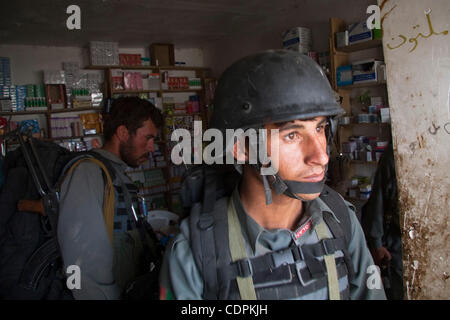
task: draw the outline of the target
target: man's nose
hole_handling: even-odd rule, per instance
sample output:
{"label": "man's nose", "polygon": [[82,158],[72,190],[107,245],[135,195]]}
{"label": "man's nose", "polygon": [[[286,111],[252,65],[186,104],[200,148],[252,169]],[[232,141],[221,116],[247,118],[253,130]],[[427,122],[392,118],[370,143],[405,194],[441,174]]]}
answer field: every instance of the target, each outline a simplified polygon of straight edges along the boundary
{"label": "man's nose", "polygon": [[147,150],[150,152],[154,152],[155,150],[154,139],[150,139],[147,145]]}
{"label": "man's nose", "polygon": [[307,143],[305,145],[304,155],[305,155],[305,164],[324,166],[328,164],[329,158],[327,151],[327,147],[326,138],[319,136],[310,136]]}

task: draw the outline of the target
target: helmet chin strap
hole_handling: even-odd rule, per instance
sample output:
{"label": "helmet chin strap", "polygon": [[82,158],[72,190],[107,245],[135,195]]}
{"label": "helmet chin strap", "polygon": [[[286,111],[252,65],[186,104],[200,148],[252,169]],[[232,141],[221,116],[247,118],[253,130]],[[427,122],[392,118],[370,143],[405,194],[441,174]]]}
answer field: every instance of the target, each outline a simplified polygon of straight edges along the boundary
{"label": "helmet chin strap", "polygon": [[295,181],[283,180],[278,174],[270,176],[262,175],[263,184],[265,193],[266,203],[268,205],[272,203],[272,189],[279,195],[283,194],[289,197],[302,201],[309,201],[297,195],[298,194],[314,194],[321,193],[323,189],[325,182],[325,178],[319,182],[309,182]]}

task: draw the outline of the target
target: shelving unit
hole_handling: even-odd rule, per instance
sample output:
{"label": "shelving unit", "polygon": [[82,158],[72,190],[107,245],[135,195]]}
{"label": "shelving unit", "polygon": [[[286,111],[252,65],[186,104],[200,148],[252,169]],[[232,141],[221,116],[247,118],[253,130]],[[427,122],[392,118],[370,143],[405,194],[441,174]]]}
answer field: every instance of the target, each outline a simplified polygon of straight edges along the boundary
{"label": "shelving unit", "polygon": [[[96,70],[104,73],[103,98],[112,98],[121,95],[134,95],[160,98],[162,103],[163,98],[173,96],[176,100],[186,100],[189,95],[199,95],[199,111],[190,113],[177,113],[169,114],[163,113],[165,122],[168,117],[182,118],[179,117],[195,117],[202,121],[202,129],[206,130],[209,118],[207,105],[211,99],[211,94],[205,96],[205,90],[215,79],[205,77],[211,69],[202,67],[178,66],[151,66],[147,65],[135,66],[124,65],[112,66],[95,66],[91,65],[82,69],[86,70]],[[174,211],[173,197],[180,190],[179,183],[179,177],[174,177],[172,173],[179,175],[182,170],[176,170],[170,160],[170,146],[174,144],[170,140],[170,136],[165,136],[165,128],[163,128],[160,138],[155,143],[164,157],[159,160],[167,165],[131,171],[130,174],[142,174],[147,179],[148,171],[159,170],[163,172],[154,173],[155,177],[164,176],[165,184],[142,188],[143,195],[159,194],[161,198],[164,196],[168,211]],[[51,120],[56,114],[71,113],[66,116],[71,118],[74,114],[90,112],[103,113],[103,107],[81,107],[79,108],[68,108],[53,110],[49,109],[14,112],[0,112],[0,116],[19,121],[23,119],[30,119],[26,115],[38,120],[41,128],[47,127],[45,135],[42,139],[59,143],[82,142],[87,138],[103,137],[102,133],[83,135],[66,136],[62,131],[52,132],[52,125]],[[118,70],[133,72],[152,73],[159,73],[159,87],[156,81],[152,83],[146,89],[138,90],[118,90],[113,88],[112,74]],[[162,84],[162,76],[164,72],[167,77],[189,76],[189,78],[199,78],[200,85],[191,88],[169,89]],[[147,186],[153,184],[150,182]]]}
{"label": "shelving unit", "polygon": [[[207,97],[205,97],[205,83],[206,75],[210,69],[202,67],[174,66],[132,66],[120,65],[118,66],[89,66],[85,69],[94,70],[103,70],[105,76],[107,95],[109,97],[113,97],[117,95],[131,95],[154,94],[162,100],[163,97],[173,94],[186,93],[190,93],[198,95],[200,99],[199,103],[200,107],[200,111],[191,113],[176,113],[168,115],[163,112],[166,124],[166,117],[191,117],[195,116],[200,117],[203,123],[203,131],[207,128],[208,122]],[[172,176],[171,172],[173,165],[170,160],[169,148],[170,138],[165,136],[165,128],[162,128],[161,139],[158,143],[163,154],[167,165],[159,167],[155,167],[139,170],[134,170],[129,172],[130,174],[141,173],[154,170],[162,170],[165,178],[166,184],[143,188],[141,188],[142,195],[146,196],[158,194],[164,194],[169,211],[175,211],[172,198],[181,188],[175,185],[179,181]],[[148,71],[159,74],[159,89],[130,90],[119,90],[113,88],[112,75],[115,70],[134,71]],[[169,89],[163,89],[162,80],[162,73],[167,71],[172,73],[180,71],[194,73],[196,78],[201,78],[201,89],[197,88]],[[148,191],[166,187],[164,191],[153,193]]]}
{"label": "shelving unit", "polygon": [[87,135],[74,136],[64,137],[58,137],[54,138],[52,135],[51,125],[50,123],[51,115],[55,114],[66,113],[75,113],[87,111],[99,112],[103,112],[103,107],[84,107],[82,108],[66,108],[53,110],[49,109],[45,110],[23,111],[13,112],[0,112],[0,116],[8,117],[12,118],[14,116],[38,115],[42,115],[46,117],[47,130],[47,137],[42,137],[43,139],[51,141],[60,140],[82,139],[82,138],[98,136],[101,134]]}
{"label": "shelving unit", "polygon": [[[353,116],[355,110],[359,108],[358,104],[355,98],[358,92],[369,90],[373,96],[382,96],[387,105],[387,91],[386,83],[380,82],[357,84],[345,86],[337,86],[337,76],[336,71],[338,67],[350,64],[352,59],[352,55],[362,55],[369,59],[375,50],[378,56],[382,50],[382,40],[373,40],[338,48],[335,45],[335,33],[345,31],[347,26],[344,20],[336,18],[330,18],[330,37],[329,41],[330,47],[331,71],[331,83],[333,88],[342,98],[342,103],[341,105],[346,112],[346,116]],[[351,123],[338,125],[337,136],[337,146],[336,155],[329,161],[338,161],[339,175],[338,181],[332,181],[333,187],[345,197],[349,201],[353,203],[359,210],[367,200],[348,197],[347,192],[348,182],[350,178],[356,175],[361,175],[372,177],[378,165],[377,161],[346,160],[341,157],[342,153],[342,143],[350,137],[354,135],[375,136],[385,139],[390,139],[391,131],[390,123]]]}

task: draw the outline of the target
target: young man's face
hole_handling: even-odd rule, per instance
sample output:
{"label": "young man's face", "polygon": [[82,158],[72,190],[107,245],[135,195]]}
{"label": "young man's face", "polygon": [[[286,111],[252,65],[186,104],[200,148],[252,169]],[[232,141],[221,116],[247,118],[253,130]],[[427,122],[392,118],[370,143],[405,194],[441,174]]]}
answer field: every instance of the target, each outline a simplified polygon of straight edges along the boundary
{"label": "young man's face", "polygon": [[[281,124],[270,124],[265,126],[268,131],[268,151],[270,156],[271,144],[275,143],[278,148],[278,173],[283,180],[287,180],[305,182],[319,182],[323,180],[325,176],[325,169],[329,159],[327,152],[327,140],[326,135],[327,117],[317,117],[309,120],[297,120],[288,122]],[[299,197],[306,200],[312,200],[318,197],[320,193],[314,194],[298,194]],[[274,137],[274,141],[271,141],[270,133],[270,129],[279,129],[279,135]]]}
{"label": "young man's face", "polygon": [[141,127],[137,129],[135,134],[133,135],[129,132],[127,141],[123,142],[120,142],[119,151],[122,160],[129,166],[135,168],[147,160],[149,156],[149,153],[154,151],[154,139],[157,135],[158,131],[156,127],[150,119],[145,121],[144,121]]}

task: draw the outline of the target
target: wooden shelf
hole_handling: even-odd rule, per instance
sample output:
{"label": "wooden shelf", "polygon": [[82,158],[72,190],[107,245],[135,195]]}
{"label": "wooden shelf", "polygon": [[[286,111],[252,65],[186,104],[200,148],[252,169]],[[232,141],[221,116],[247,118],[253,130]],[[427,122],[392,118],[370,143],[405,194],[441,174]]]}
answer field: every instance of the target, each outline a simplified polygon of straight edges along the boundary
{"label": "wooden shelf", "polygon": [[35,111],[24,111],[10,112],[4,111],[6,112],[0,112],[0,116],[6,116],[23,115],[40,114],[47,114],[48,112],[48,110],[37,110]]}
{"label": "wooden shelf", "polygon": [[94,66],[90,65],[90,66],[85,67],[85,69],[92,70],[99,70],[114,69],[137,70],[150,70],[154,69],[159,70],[165,70],[192,71],[203,71],[210,70],[210,68],[203,67],[185,66],[142,66],[144,65],[138,66],[130,66],[120,65],[98,66]]}
{"label": "wooden shelf", "polygon": [[132,94],[149,93],[157,93],[161,91],[159,90],[112,90],[112,94]]}
{"label": "wooden shelf", "polygon": [[114,65],[98,66],[90,65],[86,67],[85,68],[85,69],[92,70],[97,70],[116,69],[136,70],[148,70],[155,69],[159,68],[157,66],[139,65],[134,66],[118,65]]}
{"label": "wooden shelf", "polygon": [[102,136],[102,134],[90,134],[88,135],[80,136],[76,136],[60,137],[50,138],[46,138],[43,140],[51,141],[66,140],[70,140],[86,138],[97,137]]}
{"label": "wooden shelf", "polygon": [[53,110],[44,110],[28,111],[8,112],[0,112],[0,116],[28,115],[37,114],[48,114],[65,113],[70,112],[91,111],[103,111],[103,107],[86,107],[82,108],[68,108]]}
{"label": "wooden shelf", "polygon": [[79,108],[68,108],[55,110],[51,110],[49,113],[51,114],[58,113],[77,112],[84,111],[103,111],[103,107],[85,107],[81,108],[81,107]]}
{"label": "wooden shelf", "polygon": [[188,92],[198,92],[203,90],[203,88],[197,89],[191,89],[185,88],[187,89],[168,89],[160,90],[164,93],[171,93]]}
{"label": "wooden shelf", "polygon": [[386,84],[386,82],[375,82],[373,83],[366,83],[356,84],[344,86],[339,86],[337,87],[339,91],[339,89],[348,90],[360,88],[375,87],[381,86],[385,86]]}
{"label": "wooden shelf", "polygon": [[348,201],[355,201],[362,202],[366,202],[369,200],[365,199],[356,198],[345,196],[344,195],[344,199]]}
{"label": "wooden shelf", "polygon": [[112,90],[112,94],[131,94],[150,93],[160,93],[158,92],[167,93],[171,93],[190,92],[199,92],[203,90],[204,89],[165,89],[163,90]]}
{"label": "wooden shelf", "polygon": [[341,52],[348,53],[375,48],[380,47],[382,47],[382,40],[377,39],[375,40],[371,40],[355,44],[349,45],[350,46],[336,48],[337,53]]}

